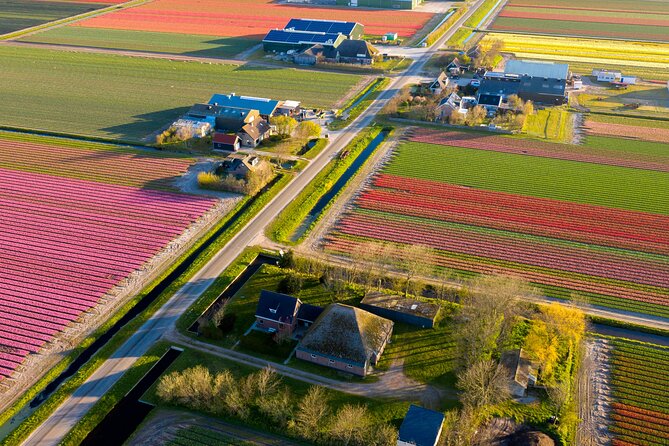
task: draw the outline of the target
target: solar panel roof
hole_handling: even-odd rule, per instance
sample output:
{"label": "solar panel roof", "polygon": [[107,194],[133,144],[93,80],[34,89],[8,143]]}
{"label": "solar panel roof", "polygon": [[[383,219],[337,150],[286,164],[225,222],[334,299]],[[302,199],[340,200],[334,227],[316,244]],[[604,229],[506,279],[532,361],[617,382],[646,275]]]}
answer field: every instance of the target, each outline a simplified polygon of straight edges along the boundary
{"label": "solar panel roof", "polygon": [[353,31],[356,25],[356,22],[349,22],[325,20],[303,19],[291,19],[283,29],[289,30],[328,33],[340,33],[349,36]]}
{"label": "solar panel roof", "polygon": [[341,34],[298,31],[278,30],[271,30],[262,41],[266,42],[289,43],[299,44],[303,43],[307,44],[310,43],[317,44],[315,43],[335,45],[338,40],[345,38]]}

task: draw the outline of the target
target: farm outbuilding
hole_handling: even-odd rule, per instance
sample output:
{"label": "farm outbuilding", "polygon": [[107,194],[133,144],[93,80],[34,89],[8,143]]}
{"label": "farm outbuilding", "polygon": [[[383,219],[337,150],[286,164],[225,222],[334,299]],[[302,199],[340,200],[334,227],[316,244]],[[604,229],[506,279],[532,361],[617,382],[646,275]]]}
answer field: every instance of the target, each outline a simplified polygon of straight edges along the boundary
{"label": "farm outbuilding", "polygon": [[393,328],[393,322],[361,309],[341,304],[331,304],[318,317],[298,345],[295,352],[296,357],[300,359],[360,376],[366,376],[370,366],[376,364],[391,336]]}
{"label": "farm outbuilding", "polygon": [[440,310],[440,306],[435,304],[395,295],[390,295],[379,292],[367,292],[358,306],[374,314],[391,320],[425,328],[427,327],[432,328]]}
{"label": "farm outbuilding", "polygon": [[311,32],[302,31],[280,30],[270,30],[263,40],[263,48],[265,52],[285,53],[291,51],[295,52],[304,50],[316,44],[337,48],[346,38],[343,34],[333,33]]}
{"label": "farm outbuilding", "polygon": [[229,134],[217,132],[214,135],[212,139],[213,147],[214,150],[231,151],[238,151],[241,145],[239,137],[235,134]]}
{"label": "farm outbuilding", "polygon": [[352,39],[356,40],[361,39],[364,34],[364,26],[356,22],[349,22],[333,20],[303,19],[293,17],[283,29],[287,31],[295,31],[310,32],[330,34],[342,34],[348,39]]}
{"label": "farm outbuilding", "polygon": [[412,404],[409,408],[399,431],[397,446],[436,446],[441,436],[445,417],[443,413],[428,409]]}
{"label": "farm outbuilding", "polygon": [[506,351],[502,354],[500,361],[500,367],[503,367],[506,374],[508,385],[512,395],[521,398],[525,396],[528,386],[533,386],[536,382],[536,377],[532,363],[526,352],[522,349]]}

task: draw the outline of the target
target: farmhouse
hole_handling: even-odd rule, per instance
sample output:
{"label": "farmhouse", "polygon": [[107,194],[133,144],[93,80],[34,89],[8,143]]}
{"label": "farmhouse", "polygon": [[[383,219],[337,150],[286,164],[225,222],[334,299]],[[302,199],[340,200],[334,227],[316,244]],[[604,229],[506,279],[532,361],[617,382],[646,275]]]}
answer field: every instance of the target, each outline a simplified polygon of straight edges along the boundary
{"label": "farmhouse", "polygon": [[296,330],[301,327],[306,329],[314,323],[314,322],[324,310],[320,307],[302,303],[300,299],[287,295],[265,290],[262,289],[255,315],[256,321],[254,329],[271,333],[281,332],[289,336],[293,335]]}
{"label": "farmhouse", "polygon": [[395,321],[417,326],[424,328],[428,327],[432,328],[440,310],[440,306],[435,304],[425,302],[414,299],[406,298],[402,296],[390,295],[379,292],[367,292],[360,303],[360,307],[376,315]]}
{"label": "farmhouse", "polygon": [[493,72],[489,71],[485,73],[478,91],[478,100],[482,96],[501,96],[503,101],[513,94],[524,100],[553,105],[560,105],[566,102],[565,94],[568,74],[568,65],[543,62],[531,62],[515,60],[509,60],[504,72]]}
{"label": "farmhouse", "polygon": [[437,95],[442,93],[446,89],[449,84],[449,79],[445,72],[442,71],[435,79],[426,83],[426,88],[433,94]]}
{"label": "farmhouse", "polygon": [[379,50],[366,41],[360,40],[345,40],[336,49],[339,54],[338,62],[345,63],[371,65],[379,54]]}
{"label": "farmhouse", "polygon": [[332,304],[322,312],[297,346],[295,354],[297,358],[360,376],[366,376],[371,365],[375,365],[379,359],[392,333],[393,322],[361,309],[341,304]]}
{"label": "farmhouse", "polygon": [[445,418],[443,413],[423,408],[412,404],[409,408],[407,413],[400,427],[397,444],[397,446],[435,446],[438,444],[442,431],[444,419]]}
{"label": "farmhouse", "polygon": [[441,100],[437,107],[437,114],[441,120],[443,120],[451,116],[453,113],[460,112],[461,97],[454,92],[447,97]]}
{"label": "farmhouse", "polygon": [[501,357],[500,362],[500,367],[504,367],[509,387],[513,396],[521,398],[525,396],[528,386],[533,386],[536,382],[536,376],[531,361],[523,349],[517,349],[504,352]]}
{"label": "farmhouse", "polygon": [[240,178],[245,178],[249,172],[254,171],[260,162],[259,158],[251,155],[241,157],[237,156],[231,156],[220,163],[216,170],[216,174],[221,175],[231,175]]}

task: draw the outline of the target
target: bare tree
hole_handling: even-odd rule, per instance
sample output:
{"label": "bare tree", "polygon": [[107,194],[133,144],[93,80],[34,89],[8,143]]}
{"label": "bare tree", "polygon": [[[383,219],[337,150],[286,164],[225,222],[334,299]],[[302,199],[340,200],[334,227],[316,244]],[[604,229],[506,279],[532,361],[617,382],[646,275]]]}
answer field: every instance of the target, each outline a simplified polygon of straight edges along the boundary
{"label": "bare tree", "polygon": [[510,390],[507,381],[507,372],[503,367],[499,367],[495,361],[491,360],[484,360],[471,365],[464,371],[458,375],[457,387],[462,391],[460,398],[464,406],[476,408],[492,405],[502,402],[510,397]]}
{"label": "bare tree", "polygon": [[426,276],[432,273],[433,269],[431,261],[433,256],[433,252],[431,248],[423,245],[407,245],[397,252],[398,257],[396,258],[397,266],[404,276],[404,295],[408,298],[409,292],[416,277]]}
{"label": "bare tree", "polygon": [[326,417],[329,411],[328,400],[328,396],[326,392],[322,387],[316,386],[311,386],[304,397],[300,401],[294,419],[295,423],[294,428],[298,435],[308,440],[314,440],[318,439]]}
{"label": "bare tree", "polygon": [[461,351],[465,368],[477,362],[490,359],[504,341],[519,313],[518,299],[527,298],[535,295],[535,291],[525,282],[517,278],[506,276],[482,276],[470,282],[463,296],[463,306],[460,319],[459,336]]}
{"label": "bare tree", "polygon": [[354,405],[346,404],[339,410],[334,418],[330,427],[329,434],[330,440],[339,445],[346,446],[365,446],[365,441],[367,432],[370,427],[369,418],[366,408],[360,405]]}

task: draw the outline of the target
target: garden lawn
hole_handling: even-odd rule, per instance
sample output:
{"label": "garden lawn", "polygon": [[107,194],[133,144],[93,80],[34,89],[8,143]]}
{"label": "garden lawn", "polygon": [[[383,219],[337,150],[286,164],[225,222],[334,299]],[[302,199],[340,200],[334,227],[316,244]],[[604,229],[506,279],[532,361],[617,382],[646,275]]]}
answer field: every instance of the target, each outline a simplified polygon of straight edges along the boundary
{"label": "garden lawn", "polygon": [[[597,205],[669,215],[669,200],[667,196],[669,189],[669,173],[613,166],[470,149],[409,142],[400,146],[396,156],[385,172],[390,174],[456,184],[490,190]],[[416,156],[432,161],[429,163],[415,163]]]}
{"label": "garden lawn", "polygon": [[229,64],[208,64],[85,53],[57,52],[33,48],[0,47],[0,68],[3,78],[0,88],[0,125],[122,139],[139,140],[160,129],[185,112],[196,102],[208,101],[214,92],[298,100],[308,107],[328,108],[333,106],[361,79],[357,75],[307,71],[288,68],[248,67]]}
{"label": "garden lawn", "polygon": [[45,32],[34,34],[24,37],[18,40],[28,42],[87,47],[173,54],[202,57],[231,58],[257,44],[257,41],[241,38],[171,33],[89,28],[67,26],[52,29]]}
{"label": "garden lawn", "polygon": [[554,108],[539,110],[534,114],[527,117],[527,120],[523,128],[523,132],[531,136],[558,141],[566,141],[571,135],[571,121],[569,113],[565,110]]}
{"label": "garden lawn", "polygon": [[0,34],[4,34],[39,25],[48,22],[80,14],[107,6],[119,2],[113,0],[105,2],[84,2],[61,1],[55,0],[51,1],[21,0],[0,0]]}
{"label": "garden lawn", "polygon": [[[402,323],[395,323],[391,340],[386,348],[379,364],[379,368],[386,369],[395,361],[403,362],[404,373],[410,378],[423,383],[434,385],[444,388],[454,388],[456,377],[455,373],[458,357],[455,328],[454,322],[449,319],[443,321],[433,329],[422,329]],[[456,404],[455,396],[453,396],[451,403]]]}

